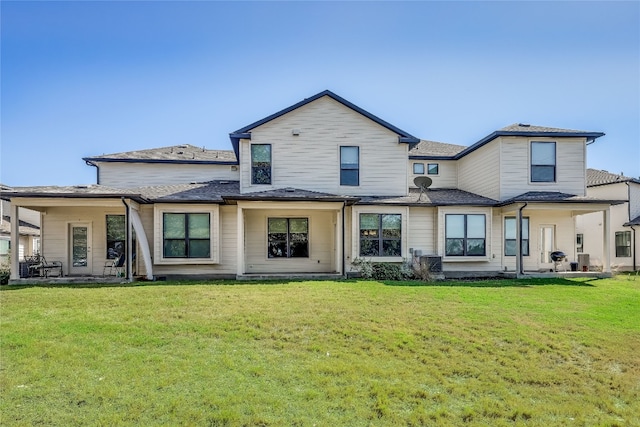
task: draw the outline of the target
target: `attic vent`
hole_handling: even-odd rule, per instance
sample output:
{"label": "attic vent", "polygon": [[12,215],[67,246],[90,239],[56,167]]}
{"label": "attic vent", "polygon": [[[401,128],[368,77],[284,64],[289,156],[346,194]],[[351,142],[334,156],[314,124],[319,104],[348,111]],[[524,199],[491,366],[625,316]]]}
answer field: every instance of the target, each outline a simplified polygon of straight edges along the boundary
{"label": "attic vent", "polygon": [[184,154],[184,152],[183,151],[179,151],[175,154]]}
{"label": "attic vent", "polygon": [[179,145],[178,148],[188,148],[188,146],[186,145]]}
{"label": "attic vent", "polygon": [[288,192],[292,193],[295,192],[295,189],[291,188],[286,188],[285,191]]}
{"label": "attic vent", "polygon": [[229,181],[220,181],[219,184],[229,184]]}
{"label": "attic vent", "polygon": [[521,127],[530,127],[530,124],[524,123],[518,123],[518,126]]}
{"label": "attic vent", "polygon": [[89,187],[86,185],[77,185],[73,188],[80,189],[86,189]]}

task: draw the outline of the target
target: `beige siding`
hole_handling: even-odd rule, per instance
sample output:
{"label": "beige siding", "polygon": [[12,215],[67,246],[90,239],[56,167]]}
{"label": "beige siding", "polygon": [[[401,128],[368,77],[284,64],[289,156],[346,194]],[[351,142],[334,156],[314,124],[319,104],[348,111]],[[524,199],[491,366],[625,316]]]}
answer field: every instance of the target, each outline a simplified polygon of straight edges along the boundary
{"label": "beige siding", "polygon": [[436,254],[435,236],[436,232],[435,224],[436,214],[436,208],[409,207],[408,235],[408,244],[409,248],[413,248],[414,252],[418,250],[422,251],[422,255],[432,255]]}
{"label": "beige siding", "polygon": [[[457,161],[447,160],[440,160],[436,161],[428,160],[410,160],[408,168],[409,180],[409,188],[415,188],[414,179],[419,176],[426,176],[432,179],[432,184],[429,188],[457,188],[458,182],[458,165]],[[413,167],[414,163],[420,163],[424,165],[425,174],[413,174]],[[436,175],[427,174],[428,168],[427,170],[428,164],[434,164],[434,163],[439,165],[439,173]]]}
{"label": "beige siding", "polygon": [[216,180],[239,180],[239,173],[236,166],[226,165],[169,164],[131,163],[111,163],[104,162],[99,164],[99,184],[119,188],[130,188],[144,186],[201,182]]}
{"label": "beige siding", "polygon": [[[202,276],[236,276],[236,270],[237,228],[237,208],[234,204],[233,206],[221,206],[219,210],[220,220],[219,234],[220,246],[220,255],[218,264],[190,264],[162,265],[154,264],[153,271],[155,276],[187,275]],[[144,209],[143,221],[145,230],[149,230],[147,235],[150,240],[151,249],[153,252],[153,241],[154,237],[153,228],[153,209]]]}
{"label": "beige siding", "polygon": [[608,200],[628,200],[629,193],[628,190],[628,186],[624,183],[617,183],[598,186],[590,187],[587,188],[587,196],[592,197]]}
{"label": "beige siding", "polygon": [[[357,195],[402,195],[407,193],[407,168],[408,144],[398,143],[398,135],[328,97],[323,97],[302,107],[252,130],[251,140],[241,140],[241,192],[265,191],[274,188],[292,187],[334,194]],[[272,185],[251,185],[250,148],[251,144],[272,144]],[[360,150],[360,186],[340,186],[340,146],[358,146]],[[298,136],[291,135],[294,128],[300,131]]]}
{"label": "beige siding", "polygon": [[629,183],[629,192],[630,214],[630,220],[637,218],[640,214],[640,184],[634,183]]}
{"label": "beige siding", "polygon": [[[260,273],[332,273],[338,270],[335,264],[335,229],[342,224],[337,224],[337,215],[335,211],[284,209],[262,210],[248,209],[244,210],[245,218],[245,272],[249,274]],[[309,258],[267,258],[267,222],[270,217],[291,218],[309,218]]]}
{"label": "beige siding", "polygon": [[495,140],[458,160],[458,188],[467,191],[494,199],[498,199],[500,190],[500,181],[505,179],[505,175],[501,176],[500,157],[500,140]]}
{"label": "beige siding", "polygon": [[[530,191],[555,191],[578,195],[585,195],[585,138],[555,138],[499,137],[501,145],[500,162],[499,168],[501,172],[499,200],[505,200]],[[556,183],[546,183],[530,182],[530,145],[531,141],[556,141]]]}
{"label": "beige siding", "polygon": [[[439,207],[437,213],[437,218],[439,225],[437,232],[437,250],[439,255],[443,257],[443,269],[445,272],[454,271],[497,271],[501,270],[501,239],[500,216],[497,210],[489,208],[471,207]],[[485,241],[486,255],[478,257],[462,256],[451,257],[445,255],[445,214],[485,214]]]}

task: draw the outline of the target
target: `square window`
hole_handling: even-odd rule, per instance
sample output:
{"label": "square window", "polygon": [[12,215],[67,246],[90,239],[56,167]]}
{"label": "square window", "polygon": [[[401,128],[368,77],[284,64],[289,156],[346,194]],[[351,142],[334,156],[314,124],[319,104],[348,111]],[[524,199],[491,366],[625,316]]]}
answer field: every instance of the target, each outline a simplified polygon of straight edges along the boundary
{"label": "square window", "polygon": [[414,163],[413,166],[413,173],[419,175],[421,175],[425,173],[425,168],[424,163]]}
{"label": "square window", "polygon": [[445,255],[450,256],[482,256],[486,255],[486,218],[484,214],[445,214]]}
{"label": "square window", "polygon": [[428,164],[427,170],[429,175],[438,175],[439,173],[439,164],[435,163],[431,163],[433,164]]}

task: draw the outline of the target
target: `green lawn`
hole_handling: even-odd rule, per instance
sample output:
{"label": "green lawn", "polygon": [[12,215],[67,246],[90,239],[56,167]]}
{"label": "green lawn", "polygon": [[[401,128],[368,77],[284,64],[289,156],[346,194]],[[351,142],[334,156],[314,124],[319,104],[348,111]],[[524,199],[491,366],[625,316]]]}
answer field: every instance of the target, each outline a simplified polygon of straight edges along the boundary
{"label": "green lawn", "polygon": [[418,286],[414,283],[387,283],[360,281],[231,284],[227,282],[197,283],[158,282],[124,286],[1,287],[0,362],[0,425],[72,425],[317,426],[476,425],[571,426],[640,426],[640,278],[619,277],[605,280],[549,280],[468,282]]}

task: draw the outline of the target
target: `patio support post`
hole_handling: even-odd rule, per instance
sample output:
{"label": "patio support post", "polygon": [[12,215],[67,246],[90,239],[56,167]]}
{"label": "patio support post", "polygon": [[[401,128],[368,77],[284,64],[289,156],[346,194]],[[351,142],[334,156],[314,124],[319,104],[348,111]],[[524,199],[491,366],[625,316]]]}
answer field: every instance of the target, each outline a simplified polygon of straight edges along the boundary
{"label": "patio support post", "polygon": [[10,213],[11,221],[11,230],[10,243],[11,247],[10,258],[10,279],[19,279],[19,207],[13,203],[11,203]]}
{"label": "patio support post", "polygon": [[610,223],[611,221],[610,206],[603,211],[603,273],[611,273],[611,260],[610,237]]}
{"label": "patio support post", "polygon": [[519,276],[524,274],[523,260],[522,245],[522,213],[523,209],[528,205],[525,203],[517,210],[516,225],[516,275]]}
{"label": "patio support post", "polygon": [[243,209],[238,204],[237,209],[237,266],[237,270],[236,274],[238,278],[244,274],[244,235],[244,214]]}

